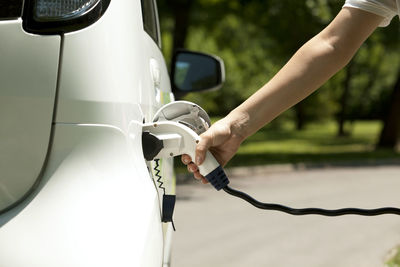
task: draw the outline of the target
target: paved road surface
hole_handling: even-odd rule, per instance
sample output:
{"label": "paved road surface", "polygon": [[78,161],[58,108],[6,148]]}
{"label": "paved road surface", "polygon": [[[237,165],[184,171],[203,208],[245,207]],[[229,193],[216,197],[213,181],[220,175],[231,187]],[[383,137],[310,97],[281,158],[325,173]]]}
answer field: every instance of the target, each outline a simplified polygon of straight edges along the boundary
{"label": "paved road surface", "polygon": [[[210,187],[195,183],[178,186],[177,191],[178,200],[175,212],[175,224],[177,228],[174,238],[172,267],[225,267],[255,267],[262,266],[285,267],[319,267],[375,267],[382,266],[390,250],[400,244],[400,216],[388,215],[373,217],[346,216],[333,218],[311,215],[297,217],[276,212],[259,210],[246,203],[223,192],[217,192]],[[231,177],[231,186],[244,191],[262,201],[274,202],[299,207],[311,207],[336,208],[352,206],[366,208],[372,208],[384,206],[400,206],[400,165],[389,167],[376,167],[321,169],[266,173],[252,177]]]}

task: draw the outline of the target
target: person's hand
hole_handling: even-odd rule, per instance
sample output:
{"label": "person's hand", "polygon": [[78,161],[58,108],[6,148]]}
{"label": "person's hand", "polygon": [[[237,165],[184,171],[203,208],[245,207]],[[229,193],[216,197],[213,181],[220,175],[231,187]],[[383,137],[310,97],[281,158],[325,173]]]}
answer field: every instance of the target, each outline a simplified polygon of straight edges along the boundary
{"label": "person's hand", "polygon": [[194,163],[190,156],[186,154],[182,155],[181,159],[184,164],[187,165],[188,171],[193,173],[195,178],[202,181],[204,184],[208,182],[205,177],[200,174],[198,167],[200,165],[204,162],[207,150],[209,150],[214,156],[221,166],[224,166],[235,154],[244,138],[234,130],[228,119],[224,118],[211,126],[207,131],[200,135],[200,140],[196,147],[196,158]]}

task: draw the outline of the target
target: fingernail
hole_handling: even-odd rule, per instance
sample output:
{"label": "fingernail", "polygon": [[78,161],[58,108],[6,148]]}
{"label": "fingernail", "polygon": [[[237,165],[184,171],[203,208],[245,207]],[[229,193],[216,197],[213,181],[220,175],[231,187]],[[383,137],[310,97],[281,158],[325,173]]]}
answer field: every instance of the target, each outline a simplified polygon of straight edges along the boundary
{"label": "fingernail", "polygon": [[199,156],[197,156],[196,159],[196,165],[199,165],[197,166],[201,165],[202,161],[202,158]]}
{"label": "fingernail", "polygon": [[190,161],[186,158],[183,159],[183,160],[185,164],[188,164]]}

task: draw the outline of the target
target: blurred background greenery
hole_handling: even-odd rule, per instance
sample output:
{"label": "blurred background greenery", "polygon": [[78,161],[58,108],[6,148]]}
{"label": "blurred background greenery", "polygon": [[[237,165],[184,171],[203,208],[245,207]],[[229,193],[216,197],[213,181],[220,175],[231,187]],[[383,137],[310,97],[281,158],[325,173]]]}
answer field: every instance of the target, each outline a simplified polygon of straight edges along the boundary
{"label": "blurred background greenery", "polygon": [[[362,46],[351,62],[311,96],[284,113],[245,142],[230,163],[230,166],[250,165],[257,164],[338,161],[369,161],[400,159],[400,23],[396,17],[388,27],[377,29],[374,33]],[[308,0],[302,1],[280,0],[159,0],[158,4],[162,34],[162,48],[168,65],[175,49],[182,48],[216,54],[224,60],[226,68],[226,83],[220,91],[187,94],[184,99],[197,103],[205,109],[214,120],[225,115],[270,79],[285,63],[299,47],[325,27],[334,17],[344,4],[344,0]]]}

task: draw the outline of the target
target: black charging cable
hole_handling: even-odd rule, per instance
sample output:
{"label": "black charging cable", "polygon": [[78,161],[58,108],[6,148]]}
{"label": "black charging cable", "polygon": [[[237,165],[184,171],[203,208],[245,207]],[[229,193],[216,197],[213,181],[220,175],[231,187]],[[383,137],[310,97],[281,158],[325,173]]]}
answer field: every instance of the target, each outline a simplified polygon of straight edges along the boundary
{"label": "black charging cable", "polygon": [[227,193],[234,196],[242,199],[248,202],[259,209],[280,211],[286,213],[293,215],[311,215],[334,216],[350,215],[373,216],[381,215],[386,214],[391,214],[400,215],[400,208],[388,207],[373,209],[345,208],[333,210],[322,209],[318,208],[300,208],[302,209],[293,208],[278,204],[270,203],[264,203],[257,200],[245,193],[232,188],[228,186],[229,180],[226,175],[222,167],[220,166],[208,175],[206,175],[206,179],[213,185],[215,189],[219,190],[223,190]]}
{"label": "black charging cable", "polygon": [[293,215],[311,215],[334,216],[351,215],[374,216],[386,214],[391,214],[400,215],[400,208],[388,207],[372,209],[346,208],[331,210],[316,208],[300,208],[302,209],[293,208],[278,204],[270,203],[264,203],[257,200],[245,193],[234,189],[228,186],[224,186],[226,187],[222,188],[225,192],[236,197],[238,197],[248,202],[254,206],[261,209],[278,211],[286,213]]}

